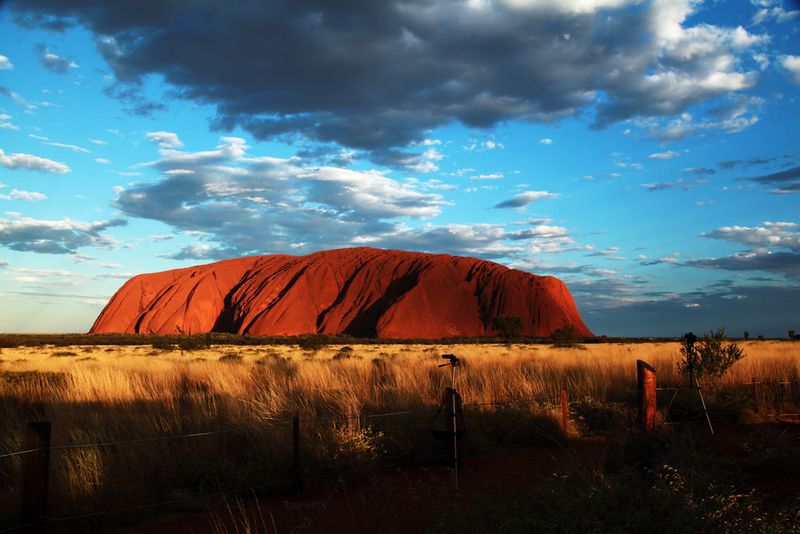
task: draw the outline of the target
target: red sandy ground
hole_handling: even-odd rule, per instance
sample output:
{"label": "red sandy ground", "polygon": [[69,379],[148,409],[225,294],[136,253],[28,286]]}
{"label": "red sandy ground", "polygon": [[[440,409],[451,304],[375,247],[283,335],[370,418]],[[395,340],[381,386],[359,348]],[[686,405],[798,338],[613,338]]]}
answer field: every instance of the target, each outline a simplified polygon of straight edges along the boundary
{"label": "red sandy ground", "polygon": [[[504,450],[465,459],[459,471],[459,491],[454,490],[452,469],[439,466],[415,467],[384,471],[372,480],[348,485],[341,484],[326,494],[304,499],[271,498],[248,504],[246,513],[255,532],[354,533],[390,532],[399,534],[423,532],[437,524],[443,514],[466,498],[482,497],[491,500],[532,488],[544,478],[552,476],[568,462],[589,470],[602,470],[606,450],[617,437],[591,437],[571,440],[566,447],[533,447]],[[796,450],[800,449],[800,421],[760,425],[716,424],[714,437],[701,422],[684,428],[716,455],[738,461],[747,461],[748,453],[741,448],[746,440],[757,449],[748,457],[758,462],[746,484],[760,492],[782,498],[800,494],[800,455],[770,459],[767,449],[776,433],[780,433]],[[233,502],[233,516],[225,507],[213,513],[196,514],[151,523],[135,531],[147,534],[183,534],[193,532],[214,532],[214,520],[221,521],[228,532],[238,532],[234,522],[242,517]],[[266,531],[260,524],[262,516]]]}
{"label": "red sandy ground", "polygon": [[[414,467],[384,471],[372,480],[349,485],[341,484],[325,495],[299,500],[267,499],[249,505],[248,517],[263,518],[269,532],[353,533],[391,532],[399,534],[422,532],[432,527],[448,507],[456,505],[461,497],[481,495],[491,499],[533,487],[537,480],[554,474],[567,455],[574,461],[600,465],[605,439],[598,438],[577,441],[568,448],[535,447],[516,450],[505,450],[465,460],[458,472],[459,491],[455,491],[453,470],[442,466]],[[191,532],[213,532],[213,518],[211,514],[196,514],[150,525],[135,531],[148,534],[185,534]],[[215,516],[225,522],[229,532],[236,532],[229,511],[224,509],[214,512]],[[240,517],[240,513],[234,509],[234,517]],[[255,525],[259,532],[263,532],[263,527]]]}

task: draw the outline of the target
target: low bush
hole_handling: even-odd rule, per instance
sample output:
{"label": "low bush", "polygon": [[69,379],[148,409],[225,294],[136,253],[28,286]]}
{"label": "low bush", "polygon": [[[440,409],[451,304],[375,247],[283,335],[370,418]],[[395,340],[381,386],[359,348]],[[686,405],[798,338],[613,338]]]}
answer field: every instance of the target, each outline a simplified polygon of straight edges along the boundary
{"label": "low bush", "polygon": [[243,356],[237,353],[233,352],[229,352],[220,357],[218,361],[225,363],[241,363],[243,360]]}
{"label": "low bush", "polygon": [[679,370],[683,373],[687,373],[692,368],[696,377],[701,378],[719,379],[728,371],[730,367],[745,356],[744,351],[735,343],[723,344],[726,340],[724,327],[719,327],[716,331],[709,333],[704,333],[702,338],[698,339],[692,343],[688,338],[684,338],[680,351],[683,358],[678,364]]}

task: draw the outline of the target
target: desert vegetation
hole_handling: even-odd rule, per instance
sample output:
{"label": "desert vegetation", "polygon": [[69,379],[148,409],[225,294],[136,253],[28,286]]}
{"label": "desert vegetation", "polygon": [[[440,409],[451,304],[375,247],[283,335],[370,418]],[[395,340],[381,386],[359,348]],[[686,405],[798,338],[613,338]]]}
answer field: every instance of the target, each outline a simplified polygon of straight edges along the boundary
{"label": "desert vegetation", "polygon": [[[203,343],[158,342],[145,345],[19,346],[0,348],[0,454],[21,450],[26,421],[45,420],[52,422],[51,516],[66,516],[147,503],[167,502],[179,510],[203,509],[202,495],[255,486],[262,492],[285,492],[290,483],[291,421],[296,413],[302,422],[302,470],[307,490],[331,480],[365,478],[382,465],[430,460],[442,451],[429,434],[449,375],[438,367],[443,353],[455,353],[461,358],[456,385],[464,400],[469,436],[467,446],[474,454],[500,446],[561,443],[565,438],[559,426],[561,388],[569,393],[570,424],[567,435],[576,436],[632,429],[635,417],[636,359],[644,359],[656,368],[660,387],[685,385],[679,342],[575,344],[489,344],[461,345],[437,344],[333,344],[301,340],[301,345],[222,345],[209,338]],[[713,419],[768,421],[773,413],[797,412],[800,356],[796,342],[749,341],[738,344],[745,355],[703,386]],[[5,514],[16,506],[21,457],[0,458],[0,510]],[[669,414],[664,410],[670,395],[664,394],[661,419],[694,419],[701,414],[697,400],[685,393],[675,399]],[[758,410],[752,401],[752,378],[762,382]],[[149,439],[174,435],[170,440]]]}

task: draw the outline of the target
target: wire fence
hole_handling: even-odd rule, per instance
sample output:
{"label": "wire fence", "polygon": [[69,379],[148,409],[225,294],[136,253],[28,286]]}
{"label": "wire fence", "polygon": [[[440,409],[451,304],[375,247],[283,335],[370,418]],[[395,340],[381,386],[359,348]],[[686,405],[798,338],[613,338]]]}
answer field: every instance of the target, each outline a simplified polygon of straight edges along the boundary
{"label": "wire fence", "polygon": [[[125,445],[168,441],[243,432],[249,429],[241,427],[219,430],[125,440],[56,445],[48,447],[52,451],[87,448],[96,448]],[[298,419],[302,425],[353,420],[366,420],[416,414],[431,413],[437,410],[440,405],[429,405],[422,408],[411,410],[394,411],[379,413],[341,414]],[[494,401],[470,403],[462,403],[462,408],[483,407],[500,407],[526,405],[558,405],[550,398],[536,397],[534,398],[517,398]],[[758,381],[730,383],[724,385],[726,386],[781,385],[800,386],[800,382],[792,381]],[[42,450],[41,448],[33,448],[0,454],[0,459],[24,455]],[[688,385],[657,387],[656,391],[678,391],[696,389]],[[291,425],[293,420],[272,420],[264,421],[274,426]]]}
{"label": "wire fence", "polygon": [[[212,492],[184,495],[179,498],[163,500],[83,513],[66,514],[43,518],[44,523],[60,523],[162,507],[184,503],[188,499],[210,499],[235,494],[271,489],[297,486],[298,481],[295,473],[295,477],[242,487],[226,489]],[[228,428],[224,429],[122,440],[50,445],[46,447],[36,447],[0,454],[0,459],[20,457],[43,451],[64,451],[93,448],[97,449],[142,444],[159,443],[249,432],[253,428]],[[444,405],[429,405],[414,409],[389,411],[376,413],[339,414],[301,418],[296,416],[288,420],[270,419],[263,422],[275,426],[280,426],[317,425],[335,422],[358,421],[371,421],[396,417],[438,413]],[[461,409],[490,407],[495,409],[512,406],[532,406],[557,408],[559,403],[553,398],[517,398],[461,404]],[[375,465],[374,469],[381,470],[419,464],[445,458],[447,454],[435,454],[404,459]],[[743,382],[724,385],[733,387],[747,386],[753,388],[759,386],[800,386],[800,382],[783,380],[777,381],[754,380],[750,382]],[[313,474],[303,473],[304,480],[335,480],[338,474]],[[17,531],[31,527],[34,522],[0,528],[0,533]],[[681,390],[690,389],[688,385],[658,387],[656,391],[671,391],[676,393]],[[669,425],[678,424],[681,421],[668,421],[661,424]],[[433,421],[430,426],[420,432],[430,431]],[[566,392],[561,401],[566,402]],[[777,413],[774,415],[798,415]],[[717,420],[725,420],[716,416]]]}

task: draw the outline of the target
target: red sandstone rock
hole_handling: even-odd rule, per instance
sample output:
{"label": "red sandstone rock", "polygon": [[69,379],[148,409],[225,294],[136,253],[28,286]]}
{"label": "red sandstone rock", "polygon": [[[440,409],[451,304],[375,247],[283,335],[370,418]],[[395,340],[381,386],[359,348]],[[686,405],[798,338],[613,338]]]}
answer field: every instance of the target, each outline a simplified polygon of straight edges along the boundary
{"label": "red sandstone rock", "polygon": [[593,335],[583,322],[566,285],[555,277],[542,277],[474,258],[366,248],[351,248],[320,252],[300,257],[282,255],[258,256],[227,260],[200,266],[135,276],[123,285],[111,299],[92,327],[91,333],[152,333],[157,334],[227,332],[248,335],[290,335],[317,333],[403,339],[493,335],[492,321],[495,317],[513,315],[523,318],[526,336],[546,336],[566,324],[574,326],[581,337]]}

